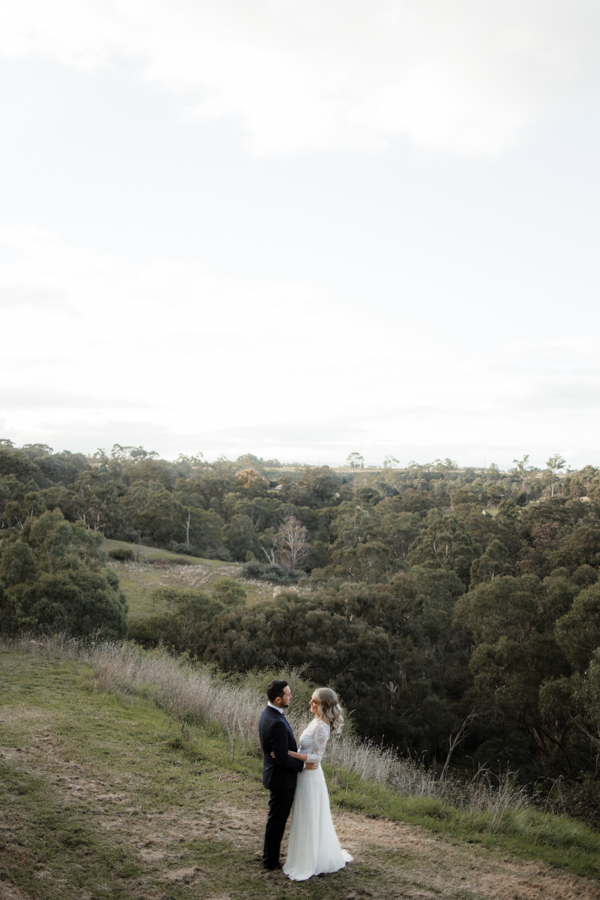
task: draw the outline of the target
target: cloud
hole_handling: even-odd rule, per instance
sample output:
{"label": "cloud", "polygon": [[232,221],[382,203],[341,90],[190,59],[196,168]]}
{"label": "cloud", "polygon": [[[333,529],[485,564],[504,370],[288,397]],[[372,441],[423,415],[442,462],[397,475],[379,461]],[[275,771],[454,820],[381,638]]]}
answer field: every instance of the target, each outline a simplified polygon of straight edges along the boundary
{"label": "cloud", "polygon": [[64,295],[60,291],[42,287],[30,286],[22,284],[0,284],[0,310],[5,310],[30,306],[37,307],[56,306],[67,308]]}
{"label": "cloud", "polygon": [[[1,312],[4,331],[20,338],[5,343],[0,360],[0,410],[6,434],[18,442],[38,441],[90,451],[116,443],[143,445],[169,456],[201,450],[208,456],[237,456],[247,451],[284,460],[338,463],[356,449],[376,464],[390,453],[405,462],[449,456],[471,465],[493,460],[501,466],[528,452],[541,463],[559,447],[565,433],[582,448],[595,447],[600,389],[600,375],[594,338],[568,332],[559,340],[553,327],[547,340],[506,343],[491,321],[483,343],[435,339],[418,304],[416,321],[408,320],[405,305],[379,316],[377,308],[353,313],[342,298],[308,285],[278,282],[246,282],[202,264],[162,261],[129,268],[121,258],[94,253],[38,231],[14,229],[3,236],[15,258],[0,265],[0,284],[18,292],[35,284],[41,295],[64,297],[64,308],[40,303],[32,308],[19,303]],[[596,456],[581,453],[570,464],[598,463]],[[451,305],[446,314],[444,333],[459,315]]]}
{"label": "cloud", "polygon": [[600,7],[585,0],[509,0],[501,4],[477,0],[313,0],[196,0],[122,0],[86,2],[79,0],[21,0],[3,10],[0,32],[0,52],[7,56],[41,56],[86,72],[136,62],[140,76],[161,90],[179,96],[187,116],[206,122],[229,117],[240,124],[250,151],[259,154],[286,154],[298,151],[377,150],[402,137],[425,150],[473,157],[500,154],[521,140],[525,130],[566,97],[587,90],[600,71],[597,46],[600,29]]}
{"label": "cloud", "polygon": [[92,410],[111,409],[137,409],[147,407],[149,403],[138,397],[126,398],[117,394],[104,394],[98,395],[49,387],[43,385],[27,387],[17,385],[9,388],[0,387],[0,410],[21,409],[36,410],[65,409],[69,410],[78,409]]}

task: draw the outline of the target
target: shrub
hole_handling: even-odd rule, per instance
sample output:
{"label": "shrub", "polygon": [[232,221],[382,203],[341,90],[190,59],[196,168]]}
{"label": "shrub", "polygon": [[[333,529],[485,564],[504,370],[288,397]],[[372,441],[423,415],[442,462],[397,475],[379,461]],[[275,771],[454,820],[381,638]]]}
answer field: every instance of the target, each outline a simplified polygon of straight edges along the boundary
{"label": "shrub", "polygon": [[223,577],[216,580],[212,586],[212,594],[215,599],[226,606],[237,606],[245,602],[247,594],[243,587],[234,578],[228,577]]}
{"label": "shrub", "polygon": [[287,573],[284,568],[277,563],[261,563],[257,560],[251,560],[243,565],[242,570],[245,577],[261,580],[284,585],[296,584],[299,578],[306,575],[304,571],[291,570]]}
{"label": "shrub", "polygon": [[136,558],[133,550],[129,548],[116,548],[109,551],[108,556],[112,559],[123,562],[128,561],[132,561]]}
{"label": "shrub", "polygon": [[185,543],[171,542],[171,550],[175,553],[190,556],[198,557],[202,557],[202,551],[198,547],[191,545],[186,545]]}

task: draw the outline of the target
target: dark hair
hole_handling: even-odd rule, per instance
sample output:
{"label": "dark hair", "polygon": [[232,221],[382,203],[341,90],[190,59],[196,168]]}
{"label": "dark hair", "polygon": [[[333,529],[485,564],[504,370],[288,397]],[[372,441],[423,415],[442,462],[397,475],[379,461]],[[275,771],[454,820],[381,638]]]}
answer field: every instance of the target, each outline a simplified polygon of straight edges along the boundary
{"label": "dark hair", "polygon": [[267,694],[269,701],[273,703],[277,697],[283,698],[284,693],[284,689],[288,686],[288,682],[284,680],[272,680],[267,687]]}

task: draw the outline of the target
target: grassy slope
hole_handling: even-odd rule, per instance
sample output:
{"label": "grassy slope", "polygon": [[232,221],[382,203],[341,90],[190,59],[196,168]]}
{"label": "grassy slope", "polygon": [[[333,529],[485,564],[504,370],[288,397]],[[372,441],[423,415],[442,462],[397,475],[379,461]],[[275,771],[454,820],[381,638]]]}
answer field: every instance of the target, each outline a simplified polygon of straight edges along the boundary
{"label": "grassy slope", "polygon": [[[600,893],[589,881],[568,879],[543,867],[504,858],[507,850],[527,858],[550,860],[569,872],[600,877],[600,836],[564,819],[521,811],[501,833],[493,833],[484,817],[456,812],[438,801],[403,798],[384,788],[366,784],[350,773],[326,767],[336,820],[357,862],[343,872],[298,885],[262,872],[256,856],[261,844],[267,797],[260,783],[261,762],[254,750],[237,747],[213,728],[187,725],[170,720],[149,698],[97,692],[92,669],[34,649],[31,654],[0,648],[0,897],[33,898],[192,898],[318,898],[438,896],[453,898],[527,897],[535,887],[535,896],[597,898]],[[435,838],[400,823],[414,822],[440,834]],[[472,844],[480,840],[490,851]]]}
{"label": "grassy slope", "polygon": [[[153,590],[158,587],[190,588],[210,591],[211,583],[224,576],[239,578],[241,571],[241,564],[184,556],[162,549],[147,547],[143,545],[134,545],[119,541],[105,539],[104,548],[107,552],[116,548],[132,549],[137,557],[135,562],[120,562],[109,559],[109,564],[119,577],[120,584],[129,604],[129,618],[133,620],[143,618],[155,614],[159,610],[153,603],[151,596]],[[243,585],[247,593],[247,603],[251,605],[273,597],[273,589],[272,585],[244,581]]]}

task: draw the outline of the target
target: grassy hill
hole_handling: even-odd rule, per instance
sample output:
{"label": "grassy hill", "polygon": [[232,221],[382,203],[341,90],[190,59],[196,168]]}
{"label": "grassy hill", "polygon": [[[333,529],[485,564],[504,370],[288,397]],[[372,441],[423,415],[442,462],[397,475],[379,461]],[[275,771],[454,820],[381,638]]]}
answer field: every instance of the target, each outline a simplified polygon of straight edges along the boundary
{"label": "grassy hill", "polygon": [[205,898],[209,900],[312,898],[398,900],[402,898],[526,898],[599,900],[600,837],[578,823],[522,807],[494,816],[490,810],[458,809],[434,797],[407,795],[363,778],[333,750],[334,762],[323,766],[331,789],[333,815],[342,842],[356,859],[345,871],[293,885],[280,873],[264,874],[259,861],[268,796],[260,784],[261,762],[255,739],[242,735],[254,733],[255,709],[262,703],[259,692],[253,707],[247,702],[255,687],[208,681],[159,654],[146,655],[136,670],[131,653],[99,649],[84,652],[59,642],[28,643],[0,645],[0,897],[4,900],[89,900],[93,898]]}
{"label": "grassy hill", "polygon": [[142,619],[159,611],[151,599],[152,590],[162,587],[185,588],[209,591],[216,580],[225,576],[236,578],[242,582],[247,594],[248,605],[272,598],[274,587],[268,584],[242,579],[242,566],[237,563],[228,563],[220,560],[206,559],[178,554],[162,549],[148,547],[144,545],[133,545],[126,542],[106,539],[103,544],[106,552],[120,548],[131,550],[135,553],[135,560],[125,562],[109,559],[108,564],[116,573],[128,602],[130,620]]}

